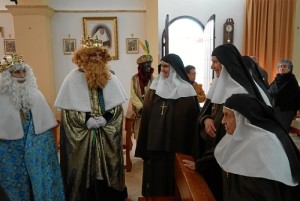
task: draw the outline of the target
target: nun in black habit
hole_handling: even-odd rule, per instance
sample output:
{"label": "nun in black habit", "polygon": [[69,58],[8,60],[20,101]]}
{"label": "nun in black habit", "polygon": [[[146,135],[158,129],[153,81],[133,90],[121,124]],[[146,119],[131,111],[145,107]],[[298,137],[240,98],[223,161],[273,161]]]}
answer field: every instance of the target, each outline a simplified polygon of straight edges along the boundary
{"label": "nun in black habit", "polygon": [[212,82],[211,86],[207,95],[207,99],[201,111],[199,118],[199,126],[201,138],[197,147],[199,152],[194,157],[194,161],[184,161],[184,165],[201,173],[205,179],[213,193],[217,201],[221,201],[223,196],[222,185],[222,171],[214,156],[214,151],[216,146],[226,133],[224,126],[220,123],[223,117],[223,110],[222,112],[223,105],[227,98],[236,93],[251,94],[256,97],[267,105],[271,106],[266,88],[263,79],[254,72],[258,71],[255,66],[245,62],[240,53],[234,45],[230,44],[224,44],[215,48],[212,53],[212,69],[216,69],[215,64],[222,65],[220,75],[215,78]]}
{"label": "nun in black habit", "polygon": [[137,144],[135,154],[136,157],[141,157],[144,161],[143,167],[142,196],[165,196],[174,195],[175,186],[174,173],[174,160],[176,152],[185,154],[192,155],[192,145],[197,134],[197,119],[199,112],[199,105],[197,99],[196,93],[187,76],[181,58],[175,54],[169,54],[161,59],[160,63],[161,69],[160,73],[152,83],[145,97],[143,105],[143,110]]}
{"label": "nun in black habit", "polygon": [[225,125],[227,133],[218,144],[215,150],[215,156],[218,163],[223,170],[224,196],[224,201],[252,201],[256,200],[265,201],[292,201],[299,200],[300,188],[299,184],[300,180],[300,156],[297,148],[288,134],[278,122],[274,115],[273,110],[255,97],[249,94],[235,94],[226,100],[224,107],[224,116],[222,122]]}

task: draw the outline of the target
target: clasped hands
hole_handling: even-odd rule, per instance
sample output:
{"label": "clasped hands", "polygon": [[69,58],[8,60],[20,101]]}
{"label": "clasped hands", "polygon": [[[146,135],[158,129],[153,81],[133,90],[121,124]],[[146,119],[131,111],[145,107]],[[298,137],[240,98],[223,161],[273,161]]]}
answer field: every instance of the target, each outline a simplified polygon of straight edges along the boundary
{"label": "clasped hands", "polygon": [[90,129],[92,128],[97,129],[101,127],[104,127],[106,124],[107,123],[104,117],[100,116],[99,117],[95,116],[97,117],[90,117],[86,123],[87,128]]}

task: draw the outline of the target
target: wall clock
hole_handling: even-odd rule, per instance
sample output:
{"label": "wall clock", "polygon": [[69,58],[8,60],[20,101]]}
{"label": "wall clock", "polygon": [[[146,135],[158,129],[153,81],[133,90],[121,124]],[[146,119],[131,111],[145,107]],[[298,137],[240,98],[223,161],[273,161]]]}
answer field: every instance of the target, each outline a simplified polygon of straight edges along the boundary
{"label": "wall clock", "polygon": [[225,43],[229,43],[233,44],[234,34],[234,23],[232,18],[228,18],[224,24],[223,35],[223,41],[224,45]]}

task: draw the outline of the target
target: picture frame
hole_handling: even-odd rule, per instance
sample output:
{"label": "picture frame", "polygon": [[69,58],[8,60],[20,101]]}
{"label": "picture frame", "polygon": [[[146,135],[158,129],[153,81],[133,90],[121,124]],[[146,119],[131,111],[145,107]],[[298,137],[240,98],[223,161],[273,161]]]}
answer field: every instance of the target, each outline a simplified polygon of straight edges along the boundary
{"label": "picture frame", "polygon": [[119,57],[118,52],[118,36],[117,17],[83,17],[83,33],[84,37],[90,36],[93,38],[97,37],[102,39],[104,47],[108,49],[111,56],[113,60],[118,60]]}
{"label": "picture frame", "polygon": [[4,39],[4,53],[5,55],[9,55],[15,52],[16,52],[15,39]]}
{"label": "picture frame", "polygon": [[72,54],[76,49],[76,39],[72,38],[67,38],[69,39],[63,39],[63,50],[64,54]]}
{"label": "picture frame", "polygon": [[137,38],[126,38],[126,50],[127,54],[138,54],[139,52],[139,39]]}

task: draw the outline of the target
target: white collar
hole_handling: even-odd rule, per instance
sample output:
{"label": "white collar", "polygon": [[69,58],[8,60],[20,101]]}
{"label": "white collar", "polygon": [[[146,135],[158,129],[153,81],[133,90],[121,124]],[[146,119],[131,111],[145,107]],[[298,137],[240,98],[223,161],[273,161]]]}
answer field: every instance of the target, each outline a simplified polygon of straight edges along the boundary
{"label": "white collar", "polygon": [[159,96],[166,99],[177,99],[183,97],[197,96],[195,90],[191,84],[182,79],[181,78],[176,72],[172,66],[170,64],[170,74],[167,79],[163,77],[162,74],[159,74],[156,79],[155,78],[149,88],[155,90],[155,93]]}
{"label": "white collar", "polygon": [[[68,74],[63,83],[54,104],[57,108],[61,109],[74,110],[84,112],[91,112],[91,104],[90,100],[88,87],[86,79],[83,73],[76,69],[74,69]],[[128,97],[122,85],[119,80],[115,75],[111,74],[111,78],[103,90],[104,101],[105,105],[105,109],[106,111],[123,103],[128,99]]]}
{"label": "white collar", "polygon": [[290,186],[295,186],[299,183],[293,180],[288,158],[284,149],[281,143],[278,139],[275,134],[254,125],[249,122],[250,121],[233,109],[235,115],[237,127],[232,135],[226,134],[218,144],[216,147],[214,154],[217,161],[224,171],[236,174],[251,177],[263,178],[278,181]]}

